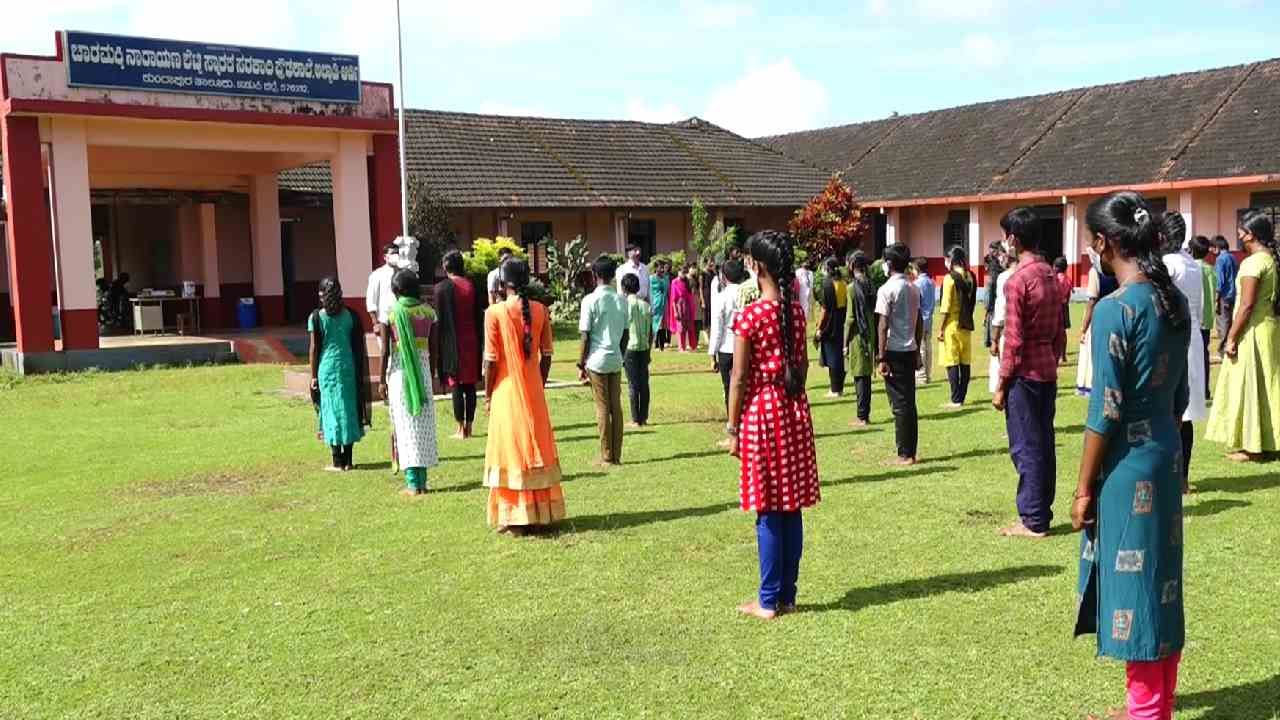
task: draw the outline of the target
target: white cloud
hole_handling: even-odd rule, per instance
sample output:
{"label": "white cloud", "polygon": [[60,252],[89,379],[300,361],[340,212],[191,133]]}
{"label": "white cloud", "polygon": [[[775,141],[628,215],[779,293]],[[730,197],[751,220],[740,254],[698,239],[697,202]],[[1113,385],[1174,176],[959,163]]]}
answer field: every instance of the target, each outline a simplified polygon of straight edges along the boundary
{"label": "white cloud", "polygon": [[893,2],[889,0],[867,0],[867,12],[875,17],[886,18],[897,15],[917,21],[934,22],[979,21],[988,21],[998,19],[1006,14],[1012,4],[1006,0],[897,0]]}
{"label": "white cloud", "polygon": [[1008,50],[996,40],[987,34],[969,34],[962,40],[961,52],[968,64],[980,69],[992,69],[1003,65],[1008,56]]}
{"label": "white cloud", "polygon": [[[443,40],[462,46],[472,44],[484,47],[500,47],[527,40],[548,40],[554,38],[566,23],[590,16],[598,8],[595,0],[488,0],[484,3],[473,0],[429,0],[403,4],[403,19],[406,27],[407,43],[414,42],[408,27],[419,33],[429,33],[437,42]],[[363,6],[357,6],[356,13],[366,12]]]}
{"label": "white cloud", "polygon": [[801,74],[788,57],[775,62],[749,70],[738,79],[713,91],[709,98],[704,116],[709,121],[748,137],[755,137],[817,127],[825,116],[829,103],[829,95],[822,83]]}
{"label": "white cloud", "polygon": [[756,13],[755,7],[747,3],[724,0],[681,0],[681,10],[684,17],[697,26],[708,28],[725,28],[735,25],[741,21],[754,17]]}
{"label": "white cloud", "polygon": [[687,118],[688,114],[683,111],[675,103],[668,103],[656,105],[650,105],[642,99],[636,98],[627,99],[624,112],[626,119],[643,122],[656,123],[668,123]]}

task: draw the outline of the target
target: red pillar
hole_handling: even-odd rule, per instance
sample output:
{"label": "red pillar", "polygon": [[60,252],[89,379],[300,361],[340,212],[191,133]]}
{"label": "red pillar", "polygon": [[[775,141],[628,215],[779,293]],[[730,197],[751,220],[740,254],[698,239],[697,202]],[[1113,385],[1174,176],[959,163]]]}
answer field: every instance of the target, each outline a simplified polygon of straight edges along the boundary
{"label": "red pillar", "polygon": [[382,247],[403,233],[401,221],[401,201],[397,136],[387,134],[373,135],[373,154],[369,160],[369,172],[372,256],[373,268],[383,265]]}
{"label": "red pillar", "polygon": [[53,263],[50,218],[47,206],[37,118],[7,115],[0,122],[5,196],[7,203],[7,239],[10,262],[10,289],[15,321],[15,332],[18,350],[24,353],[49,352],[54,350],[52,309],[53,279],[50,269]]}

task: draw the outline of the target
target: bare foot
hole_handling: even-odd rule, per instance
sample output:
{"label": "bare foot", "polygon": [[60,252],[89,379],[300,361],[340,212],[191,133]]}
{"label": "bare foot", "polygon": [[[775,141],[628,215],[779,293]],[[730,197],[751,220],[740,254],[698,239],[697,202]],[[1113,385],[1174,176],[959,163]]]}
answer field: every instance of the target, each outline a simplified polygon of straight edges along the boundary
{"label": "bare foot", "polygon": [[415,489],[405,487],[407,488],[402,488],[399,492],[400,495],[410,498],[416,498],[420,493]]}
{"label": "bare foot", "polygon": [[332,466],[323,467],[324,471],[329,472],[338,473],[343,472],[344,469],[342,467]]}
{"label": "bare foot", "polygon": [[963,407],[963,403],[947,402],[949,403],[944,403],[941,407],[945,409],[959,409]]}
{"label": "bare foot", "polygon": [[602,459],[598,459],[592,462],[592,467],[599,469],[607,469],[611,467],[612,463]]}
{"label": "bare foot", "polygon": [[751,601],[741,605],[737,608],[740,613],[764,620],[771,620],[778,616],[777,611],[762,608],[757,601]]}
{"label": "bare foot", "polygon": [[348,465],[343,468],[344,473],[345,472],[350,472],[355,470],[355,466],[353,465]]}
{"label": "bare foot", "polygon": [[1243,463],[1246,462],[1255,462],[1261,459],[1262,455],[1251,453],[1244,451],[1238,451],[1226,455],[1226,459],[1233,462]]}
{"label": "bare foot", "polygon": [[732,447],[733,442],[732,438],[726,438],[717,443],[717,446],[719,449],[726,450]]}
{"label": "bare foot", "polygon": [[777,611],[778,615],[792,614],[798,611],[795,603],[780,604]]}
{"label": "bare foot", "polygon": [[859,419],[855,419],[849,423],[849,426],[853,428],[858,428],[870,426],[868,420]]}
{"label": "bare foot", "polygon": [[918,460],[914,457],[899,457],[889,463],[890,465],[899,466],[909,466],[917,464]]}
{"label": "bare foot", "polygon": [[639,429],[642,427],[639,423],[633,422],[626,423],[626,428],[631,429]]}
{"label": "bare foot", "polygon": [[462,440],[466,439],[466,435],[463,431],[459,431],[450,436],[451,439],[456,440]]}
{"label": "bare foot", "polygon": [[1033,531],[1029,529],[1019,522],[999,530],[1000,534],[1005,537],[1012,537],[1034,539],[1043,539],[1047,537],[1047,533]]}

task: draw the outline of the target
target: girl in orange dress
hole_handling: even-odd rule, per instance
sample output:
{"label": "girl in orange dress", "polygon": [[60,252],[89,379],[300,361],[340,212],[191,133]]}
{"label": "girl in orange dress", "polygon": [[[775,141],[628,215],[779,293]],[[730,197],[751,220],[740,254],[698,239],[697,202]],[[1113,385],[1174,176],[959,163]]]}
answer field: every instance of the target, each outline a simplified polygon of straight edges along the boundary
{"label": "girl in orange dress", "polygon": [[560,484],[561,472],[544,389],[551,362],[553,337],[547,307],[526,297],[530,276],[527,262],[513,258],[503,263],[500,274],[505,300],[490,306],[485,314],[485,405],[489,418],[483,485],[489,488],[487,521],[501,533],[522,534],[531,528],[552,525],[565,517],[564,499]]}

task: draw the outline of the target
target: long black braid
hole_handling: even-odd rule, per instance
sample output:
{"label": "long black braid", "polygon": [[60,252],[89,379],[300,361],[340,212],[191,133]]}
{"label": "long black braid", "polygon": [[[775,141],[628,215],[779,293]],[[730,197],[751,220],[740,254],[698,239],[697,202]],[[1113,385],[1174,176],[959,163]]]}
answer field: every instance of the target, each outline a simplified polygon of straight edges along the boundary
{"label": "long black braid", "polygon": [[330,276],[322,278],[318,285],[318,289],[321,297],[321,307],[330,315],[336,315],[343,305],[342,287],[336,277]]}
{"label": "long black braid", "polygon": [[[1242,216],[1239,224],[1240,228],[1252,235],[1255,239],[1269,251],[1276,263],[1276,269],[1280,272],[1280,253],[1278,249],[1272,221],[1266,214],[1252,208]],[[1272,309],[1274,315],[1280,316],[1280,283],[1276,283],[1276,290],[1271,299]]]}
{"label": "long black braid", "polygon": [[511,257],[502,264],[500,274],[505,285],[511,287],[517,294],[520,299],[524,329],[522,341],[523,356],[527,358],[531,356],[533,348],[532,329],[532,316],[530,303],[528,296],[530,277],[529,267],[527,263],[515,257]]}
{"label": "long black braid", "polygon": [[1119,191],[1105,196],[1091,203],[1086,213],[1086,222],[1091,232],[1098,233],[1115,242],[1120,255],[1134,260],[1141,271],[1153,285],[1157,309],[1175,329],[1184,327],[1191,321],[1187,299],[1175,285],[1161,257],[1160,225],[1162,219],[1155,217],[1144,197],[1134,191]]}
{"label": "long black braid", "polygon": [[750,236],[746,250],[757,263],[761,263],[778,284],[781,308],[780,317],[781,342],[784,365],[783,384],[788,396],[797,397],[804,393],[803,370],[794,359],[796,352],[793,331],[794,316],[793,299],[795,277],[794,262],[794,242],[788,233],[773,231],[762,231]]}

